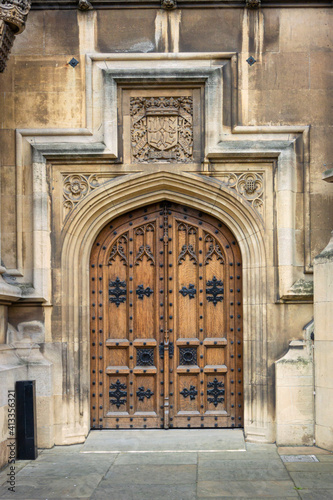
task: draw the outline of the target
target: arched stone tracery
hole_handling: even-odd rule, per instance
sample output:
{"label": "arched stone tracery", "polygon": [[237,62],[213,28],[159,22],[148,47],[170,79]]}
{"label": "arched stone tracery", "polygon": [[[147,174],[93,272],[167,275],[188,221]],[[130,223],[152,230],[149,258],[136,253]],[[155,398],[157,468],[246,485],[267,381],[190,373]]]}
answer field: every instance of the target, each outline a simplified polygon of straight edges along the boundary
{"label": "arched stone tracery", "polygon": [[[254,212],[237,196],[232,194],[218,183],[194,174],[178,174],[167,172],[157,172],[145,174],[135,174],[113,180],[94,190],[68,218],[64,225],[61,261],[62,289],[62,340],[68,347],[65,355],[63,381],[66,385],[67,403],[65,407],[68,415],[75,415],[74,419],[66,418],[68,422],[73,420],[74,429],[61,431],[72,435],[86,435],[89,428],[89,278],[89,261],[92,245],[99,231],[116,216],[147,204],[167,200],[189,206],[208,213],[225,223],[235,235],[241,248],[244,273],[244,379],[245,433],[263,440],[270,440],[272,433],[268,416],[268,393],[266,339],[266,254],[262,224]],[[63,433],[55,441],[70,442]]]}

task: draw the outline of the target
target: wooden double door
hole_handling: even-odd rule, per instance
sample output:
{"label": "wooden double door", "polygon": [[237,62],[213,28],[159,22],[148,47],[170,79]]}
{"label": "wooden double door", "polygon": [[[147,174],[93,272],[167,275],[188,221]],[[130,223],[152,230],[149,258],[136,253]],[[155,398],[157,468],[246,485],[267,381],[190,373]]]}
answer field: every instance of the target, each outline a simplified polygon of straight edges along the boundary
{"label": "wooden double door", "polygon": [[234,236],[227,227],[209,215],[187,207],[167,202],[141,208],[121,216],[105,227],[98,236],[93,246],[90,265],[91,361],[91,428],[158,428],[243,427],[242,292],[242,270],[240,250]]}

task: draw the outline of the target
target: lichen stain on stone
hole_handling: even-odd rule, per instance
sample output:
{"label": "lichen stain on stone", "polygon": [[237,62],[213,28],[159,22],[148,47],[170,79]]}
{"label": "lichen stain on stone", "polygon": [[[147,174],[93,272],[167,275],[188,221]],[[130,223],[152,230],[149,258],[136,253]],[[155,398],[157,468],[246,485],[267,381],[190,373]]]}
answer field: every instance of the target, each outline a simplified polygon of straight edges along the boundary
{"label": "lichen stain on stone", "polygon": [[283,358],[279,360],[278,361],[279,364],[290,364],[301,365],[305,366],[310,364],[311,362],[312,364],[312,360],[303,358],[304,357],[299,357],[295,359],[285,359]]}
{"label": "lichen stain on stone", "polygon": [[135,44],[130,48],[129,52],[141,52],[145,53],[152,52],[154,49],[155,48],[153,43],[149,40],[145,40]]}

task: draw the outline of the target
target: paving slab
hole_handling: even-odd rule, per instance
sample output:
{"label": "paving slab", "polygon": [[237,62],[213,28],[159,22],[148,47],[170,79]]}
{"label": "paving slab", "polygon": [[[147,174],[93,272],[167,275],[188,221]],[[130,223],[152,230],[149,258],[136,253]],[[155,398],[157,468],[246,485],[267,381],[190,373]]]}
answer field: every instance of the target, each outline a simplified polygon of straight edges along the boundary
{"label": "paving slab", "polygon": [[153,485],[154,484],[190,484],[196,482],[197,469],[196,465],[118,465],[114,465],[105,476],[104,480],[109,482],[110,485],[119,484],[123,485],[127,483],[134,485],[145,484]]}
{"label": "paving slab", "polygon": [[75,454],[80,451],[81,451],[84,446],[84,443],[80,444],[72,445],[57,445],[50,449],[42,449],[38,450],[39,456],[45,453],[65,454],[67,453],[71,454]]}
{"label": "paving slab", "polygon": [[223,479],[223,481],[285,481],[289,481],[290,479],[288,472],[283,468],[270,469],[254,468],[247,469],[242,467],[239,463],[234,465],[236,466],[232,469],[228,467],[221,467],[212,469],[202,468],[199,467],[198,472],[198,481],[215,481],[218,479]]}
{"label": "paving slab", "polygon": [[261,452],[263,451],[268,452],[272,452],[273,454],[277,454],[277,448],[275,444],[263,443],[256,443],[247,442],[245,443],[246,447],[246,450],[250,452]]}
{"label": "paving slab", "polygon": [[277,450],[280,455],[307,455],[305,454],[314,455],[333,455],[330,451],[320,448],[313,446],[299,446],[301,447],[292,446],[286,447],[288,446],[284,447],[278,447]]}
{"label": "paving slab", "polygon": [[[42,499],[67,498],[90,498],[98,484],[102,479],[102,475],[98,474],[87,474],[83,476],[75,476],[69,474],[68,477],[30,477],[17,477],[15,491],[11,498],[17,500],[26,500],[29,498],[36,500]],[[8,498],[10,492],[5,488],[1,488],[0,499]]]}
{"label": "paving slab", "polygon": [[60,476],[65,477],[69,475],[79,476],[89,474],[99,474],[103,476],[114,462],[118,455],[106,455],[101,461],[99,456],[93,455],[86,455],[76,454],[75,456],[68,455],[51,454],[30,462],[16,475],[19,479],[26,476],[36,477],[40,476],[49,477],[56,477]]}
{"label": "paving slab", "polygon": [[299,494],[302,499],[305,500],[332,500],[333,497],[331,488],[330,490],[323,489],[305,489],[303,490],[299,490]]}
{"label": "paving slab", "polygon": [[287,470],[291,472],[312,472],[331,473],[333,476],[333,462],[329,463],[320,462],[318,463],[286,463],[284,464]]}
{"label": "paving slab", "polygon": [[242,460],[228,459],[228,456],[223,455],[222,459],[217,457],[213,454],[206,455],[202,457],[203,454],[198,454],[198,462],[199,468],[204,469],[213,469],[218,467],[222,468],[235,469],[236,467],[240,467],[244,469],[262,469],[266,470],[275,469],[284,470],[285,467],[281,460],[277,457],[271,458],[265,458],[257,459],[247,454],[244,456],[242,455]]}
{"label": "paving slab", "polygon": [[318,458],[320,462],[329,463],[333,463],[333,455],[331,454],[329,455],[318,455],[318,457],[316,458]]}
{"label": "paving slab", "polygon": [[192,482],[188,484],[170,484],[168,485],[162,484],[150,485],[152,484],[140,485],[113,485],[112,487],[108,481],[103,480],[91,498],[93,500],[192,500],[196,499],[196,484]]}
{"label": "paving slab", "polygon": [[219,497],[220,496],[224,497],[228,496],[244,498],[273,498],[275,499],[279,497],[286,498],[286,497],[299,498],[293,483],[290,479],[289,481],[204,481],[198,482],[197,493],[198,498],[205,496],[209,498]]}
{"label": "paving slab", "polygon": [[245,450],[244,432],[240,429],[190,429],[164,430],[148,430],[100,430],[91,431],[80,453],[90,452],[99,453],[107,452],[111,453],[128,452],[163,452],[186,451],[196,451],[207,450],[211,451],[234,450]]}
{"label": "paving slab", "polygon": [[296,486],[297,487],[311,489],[331,489],[332,495],[333,500],[333,473],[311,472],[290,472],[290,475]]}
{"label": "paving slab", "polygon": [[221,460],[249,461],[266,461],[278,463],[282,463],[281,462],[279,455],[269,452],[265,452],[261,451],[255,453],[238,451],[240,452],[215,452],[217,453],[198,452],[199,460]]}
{"label": "paving slab", "polygon": [[186,465],[197,464],[198,458],[198,452],[183,452],[181,453],[124,453],[117,455],[117,457],[115,465],[147,464],[160,465],[166,465],[171,464]]}
{"label": "paving slab", "polygon": [[[213,497],[214,499],[215,500],[244,500],[244,496],[241,497],[237,496],[224,496],[212,497],[208,497],[196,496],[197,500],[212,500]],[[292,496],[293,497],[288,497],[282,496],[284,497],[274,497],[274,500],[293,500],[298,497]],[[258,496],[252,497],[245,497],[249,500],[263,500],[261,499],[266,497],[256,497]]]}

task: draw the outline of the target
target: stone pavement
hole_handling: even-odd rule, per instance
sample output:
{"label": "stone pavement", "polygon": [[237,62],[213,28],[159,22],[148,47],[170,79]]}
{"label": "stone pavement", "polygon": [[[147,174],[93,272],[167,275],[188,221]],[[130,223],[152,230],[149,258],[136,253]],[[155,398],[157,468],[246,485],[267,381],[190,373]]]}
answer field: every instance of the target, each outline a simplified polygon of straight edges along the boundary
{"label": "stone pavement", "polygon": [[[37,461],[16,462],[15,481],[15,492],[7,491],[7,468],[0,473],[0,498],[32,500],[44,499],[149,500],[198,500],[238,498],[254,499],[269,498],[280,499],[333,500],[333,454],[318,448],[278,448],[274,445],[245,443],[240,430],[213,430],[150,431],[93,431],[84,445],[59,446],[49,450],[40,450]],[[282,462],[280,455],[286,460],[290,460],[290,456],[301,455],[300,462]],[[305,460],[315,460],[319,462],[305,462]]]}

